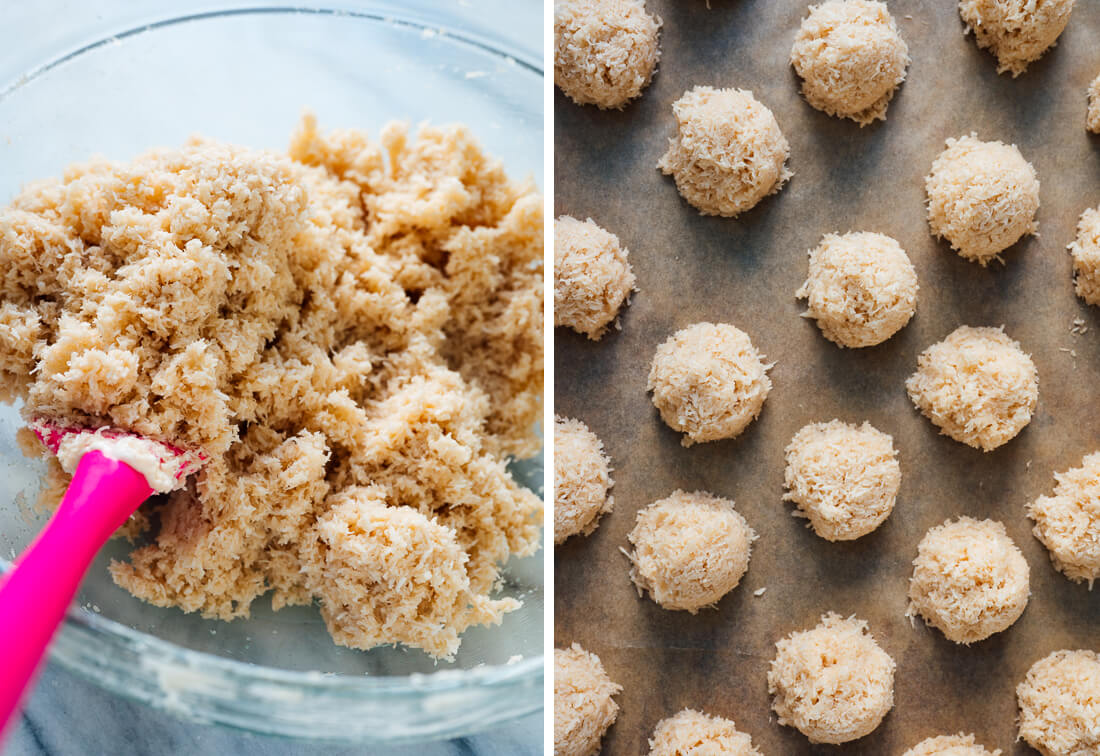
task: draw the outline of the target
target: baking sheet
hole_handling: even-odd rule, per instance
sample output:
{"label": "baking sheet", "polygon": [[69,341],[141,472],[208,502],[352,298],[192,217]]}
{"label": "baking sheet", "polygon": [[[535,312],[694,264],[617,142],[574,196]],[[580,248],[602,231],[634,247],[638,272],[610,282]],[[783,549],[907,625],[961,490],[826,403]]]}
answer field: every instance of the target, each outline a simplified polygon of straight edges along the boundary
{"label": "baking sheet", "polygon": [[[601,657],[612,678],[623,685],[620,717],[605,739],[604,754],[641,754],[657,721],[687,706],[733,718],[764,754],[898,754],[927,736],[965,731],[1007,754],[1034,753],[1016,740],[1014,687],[1034,661],[1057,648],[1100,648],[1100,594],[1056,573],[1024,514],[1025,503],[1053,488],[1052,472],[1076,465],[1100,444],[1100,308],[1086,306],[1073,294],[1068,244],[1082,209],[1100,204],[1100,138],[1085,133],[1086,87],[1100,69],[1100,2],[1080,1],[1058,46],[1017,79],[995,74],[995,60],[964,35],[953,1],[892,0],[889,4],[913,58],[908,78],[889,107],[888,120],[865,128],[827,116],[806,105],[786,57],[807,4],[800,0],[693,0],[648,0],[664,21],[660,71],[642,99],[618,113],[579,107],[555,92],[555,212],[593,219],[618,234],[628,248],[641,290],[622,316],[622,328],[595,344],[566,329],[555,329],[556,412],[582,419],[600,436],[613,459],[615,510],[591,537],[574,537],[556,551],[555,636],[558,647],[577,641]],[[670,105],[695,84],[749,88],[774,112],[791,145],[792,182],[739,219],[704,218],[679,198],[673,182],[654,168],[674,128]],[[895,708],[872,735],[841,747],[813,746],[796,730],[776,725],[765,682],[776,639],[812,625],[829,610],[868,619],[875,638],[896,659]],[[1002,325],[1032,355],[1040,375],[1040,403],[1033,421],[1014,441],[987,455],[941,436],[910,404],[903,387],[919,352],[960,325]],[[714,609],[694,615],[667,611],[636,595],[622,553],[637,510],[677,488],[704,489],[732,499],[759,535],[744,582]],[[905,618],[907,582],[918,542],[928,528],[960,514],[1001,520],[1030,563],[1032,598],[1022,618],[1009,630],[970,648],[953,645],[937,631]],[[774,387],[760,418],[737,439],[682,448],[679,435],[662,424],[644,388],[655,347],[675,330],[700,320],[732,322],[746,331],[771,361]],[[946,139],[969,133],[1018,144],[1041,179],[1040,237],[1025,239],[987,270],[965,261],[931,237],[925,220],[923,178]],[[814,535],[783,501],[783,447],[803,424],[833,419],[868,421],[894,437],[904,475],[895,512],[878,531],[854,542],[830,544]],[[879,231],[898,238],[919,272],[918,313],[906,328],[882,346],[843,351],[824,339],[793,296],[807,273],[807,254],[824,232]],[[1070,333],[1074,318],[1085,319],[1087,334]]]}

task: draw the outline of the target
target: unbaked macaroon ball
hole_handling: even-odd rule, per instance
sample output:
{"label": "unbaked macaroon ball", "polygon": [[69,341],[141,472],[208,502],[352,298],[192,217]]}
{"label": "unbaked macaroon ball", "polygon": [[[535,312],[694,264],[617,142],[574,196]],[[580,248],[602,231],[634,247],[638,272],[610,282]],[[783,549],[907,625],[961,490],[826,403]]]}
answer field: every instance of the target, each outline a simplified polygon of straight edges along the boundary
{"label": "unbaked macaroon ball", "polygon": [[1077,295],[1087,303],[1093,305],[1100,305],[1100,207],[1086,209],[1080,217],[1075,240],[1068,245],[1073,261],[1075,288]]}
{"label": "unbaked macaroon ball", "polygon": [[1045,756],[1092,756],[1100,752],[1100,655],[1090,650],[1055,651],[1034,664],[1016,690],[1019,709],[1019,737]]}
{"label": "unbaked macaroon ball", "polygon": [[761,756],[760,752],[753,746],[751,736],[737,729],[734,721],[685,708],[675,715],[660,721],[649,741],[650,749],[649,756]]}
{"label": "unbaked macaroon ball", "polygon": [[1092,82],[1088,90],[1088,106],[1086,124],[1087,130],[1100,135],[1100,74]]}
{"label": "unbaked macaroon ball", "polygon": [[580,105],[593,104],[602,109],[618,109],[640,95],[650,82],[660,56],[659,41],[660,18],[647,12],[643,0],[556,0],[554,7],[555,50],[554,65],[555,82],[565,95]]}
{"label": "unbaked macaroon ball", "polygon": [[579,644],[573,643],[569,649],[554,649],[554,756],[592,756],[599,752],[601,739],[617,717],[619,708],[612,697],[621,692],[623,688],[609,679],[598,656],[585,651]]}
{"label": "unbaked macaroon ball", "polygon": [[771,111],[746,90],[698,86],[686,92],[672,105],[678,129],[657,166],[664,174],[672,176],[682,197],[704,215],[734,217],[752,208],[768,195],[777,192],[792,174],[785,166],[789,153],[789,145]]}
{"label": "unbaked macaroon ball", "polygon": [[989,750],[977,743],[973,734],[960,734],[951,736],[940,736],[927,738],[906,751],[902,756],[999,756],[1003,752],[999,749]]}
{"label": "unbaked macaroon ball", "polygon": [[814,743],[840,744],[866,736],[876,728],[893,706],[894,661],[875,641],[868,631],[866,622],[852,617],[845,619],[834,613],[828,613],[814,629],[793,633],[776,644],[777,654],[768,671],[768,684],[779,725],[795,727]]}
{"label": "unbaked macaroon ball", "polygon": [[908,50],[885,3],[871,0],[828,0],[818,5],[810,6],[809,13],[802,23],[790,54],[790,61],[802,80],[802,93],[811,106],[830,115],[849,118],[864,126],[878,119],[884,120],[888,104],[905,77],[910,60]]}
{"label": "unbaked macaroon ball", "polygon": [[766,371],[771,367],[756,350],[747,334],[732,325],[701,322],[677,331],[658,347],[652,362],[647,384],[654,404],[668,427],[685,434],[681,442],[686,448],[695,443],[736,437],[758,416],[772,385]]}
{"label": "unbaked macaroon ball", "polygon": [[833,420],[826,423],[814,423],[800,429],[785,450],[786,458],[785,482],[788,492],[784,498],[797,504],[796,515],[807,518],[815,533],[829,541],[853,540],[874,531],[892,512],[902,476],[891,437],[865,422],[860,427]]}
{"label": "unbaked macaroon ball", "polygon": [[687,611],[693,614],[702,608],[711,606],[736,587],[747,570],[755,533],[731,502],[706,492],[688,493],[678,490],[666,498],[659,500],[638,512],[635,527],[627,537],[634,548],[628,556],[632,562],[631,577],[641,594],[645,590],[657,604],[666,609]]}
{"label": "unbaked macaroon ball", "polygon": [[1000,260],[999,254],[1026,235],[1038,233],[1035,216],[1040,204],[1040,185],[1035,169],[1022,155],[1017,147],[998,141],[984,142],[972,135],[946,140],[946,148],[936,159],[926,180],[928,219],[933,235],[946,239],[960,256],[985,266],[992,260]]}
{"label": "unbaked macaroon ball", "polygon": [[1054,475],[1056,483],[1052,496],[1041,496],[1027,506],[1027,514],[1035,523],[1034,534],[1048,550],[1054,567],[1075,582],[1087,581],[1091,589],[1093,581],[1100,577],[1100,451],[1084,456],[1081,466]]}
{"label": "unbaked macaroon ball", "polygon": [[796,293],[796,298],[807,300],[807,311],[803,316],[815,319],[824,336],[840,346],[854,348],[874,346],[888,339],[908,323],[916,310],[918,287],[916,272],[909,258],[896,240],[882,234],[866,232],[854,232],[841,235],[827,234],[816,248],[809,252],[809,276]]}
{"label": "unbaked macaroon ball", "polygon": [[1029,423],[1038,401],[1038,374],[1030,356],[1000,328],[961,326],[941,341],[927,348],[918,358],[918,369],[906,382],[907,391],[915,406],[946,435],[957,441],[988,452],[1010,441]]}
{"label": "unbaked macaroon ball", "polygon": [[1030,63],[1038,59],[1057,42],[1069,19],[1076,0],[959,0],[959,13],[966,25],[965,33],[974,32],[978,46],[993,53],[998,61],[998,73],[1011,72],[1014,78],[1023,73]]}
{"label": "unbaked macaroon ball", "polygon": [[980,521],[967,517],[931,528],[921,540],[909,585],[909,616],[919,615],[955,643],[968,644],[980,641],[1011,626],[1023,613],[1029,598],[1029,567],[1022,553],[1007,534],[1002,523],[989,520]]}
{"label": "unbaked macaroon ball", "polygon": [[555,476],[554,533],[554,544],[561,544],[569,537],[579,533],[590,535],[599,524],[599,518],[613,509],[613,497],[608,494],[613,485],[610,463],[600,440],[582,421],[556,416],[554,432],[554,472]]}
{"label": "unbaked macaroon ball", "polygon": [[600,227],[591,218],[583,222],[569,216],[562,216],[554,222],[554,306],[555,326],[567,326],[593,340],[599,340],[627,301],[635,285],[635,277],[628,259],[628,250],[622,246],[617,236]]}

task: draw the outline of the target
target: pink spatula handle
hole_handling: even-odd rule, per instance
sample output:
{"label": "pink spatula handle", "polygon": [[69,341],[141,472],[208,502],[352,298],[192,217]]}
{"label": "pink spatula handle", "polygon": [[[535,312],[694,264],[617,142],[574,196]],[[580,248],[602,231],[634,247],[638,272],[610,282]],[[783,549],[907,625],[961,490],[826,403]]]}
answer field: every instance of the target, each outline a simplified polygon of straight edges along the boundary
{"label": "pink spatula handle", "polygon": [[14,568],[0,580],[0,716],[0,733],[16,716],[24,693],[28,688],[52,637],[64,617],[93,558],[108,538],[152,492],[144,476],[125,463],[111,459],[95,450],[82,456],[60,506],[45,528],[16,562]]}

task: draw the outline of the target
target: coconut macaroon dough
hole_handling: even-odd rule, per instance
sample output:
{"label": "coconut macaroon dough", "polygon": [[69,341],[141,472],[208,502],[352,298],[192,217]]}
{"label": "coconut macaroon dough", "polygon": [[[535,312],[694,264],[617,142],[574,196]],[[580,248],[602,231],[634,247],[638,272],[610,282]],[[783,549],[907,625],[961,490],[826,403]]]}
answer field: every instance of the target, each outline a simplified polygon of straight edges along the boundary
{"label": "coconut macaroon dough", "polygon": [[868,631],[866,622],[852,617],[845,619],[834,613],[828,613],[814,629],[794,633],[776,643],[777,654],[768,671],[768,685],[779,724],[794,727],[807,736],[812,743],[840,744],[866,736],[876,728],[893,706],[894,661],[875,641]]}
{"label": "coconut macaroon dough", "polygon": [[583,422],[556,416],[554,434],[554,471],[555,477],[554,542],[559,545],[572,535],[580,533],[588,536],[597,528],[599,517],[613,509],[613,497],[608,493],[613,484],[610,474],[610,460],[604,452],[602,442]]}
{"label": "coconut macaroon dough", "polygon": [[1073,261],[1075,288],[1077,295],[1087,303],[1093,305],[1100,305],[1100,207],[1086,209],[1080,217],[1075,240],[1068,245]]}
{"label": "coconut macaroon dough", "polygon": [[555,50],[554,65],[555,82],[565,95],[580,105],[593,104],[602,109],[618,109],[640,95],[650,82],[660,56],[658,37],[661,19],[647,12],[643,0],[556,0],[554,7]]}
{"label": "coconut macaroon dough", "polygon": [[829,541],[853,540],[874,531],[892,512],[902,476],[891,437],[865,422],[857,426],[834,420],[829,422],[810,424],[799,430],[785,450],[786,458],[785,484],[788,490],[784,499],[797,503],[796,515],[807,518],[815,533]]}
{"label": "coconut macaroon dough", "polygon": [[1062,650],[1054,652],[1035,663],[1028,671],[1025,678],[1017,687],[1019,737],[1045,756],[1093,756],[1100,752],[1100,655],[1090,650]]}
{"label": "coconut macaroon dough", "polygon": [[554,649],[554,756],[592,756],[599,752],[601,739],[617,717],[619,708],[612,697],[621,692],[623,688],[609,679],[598,656],[585,651],[579,644],[573,643],[569,649]]}
{"label": "coconut macaroon dough", "polygon": [[569,216],[562,216],[554,222],[554,306],[555,326],[567,326],[593,340],[599,340],[628,298],[635,285],[635,277],[628,259],[628,250],[621,245],[617,236],[603,229],[591,219],[582,222]]}
{"label": "coconut macaroon dough", "polygon": [[695,443],[736,437],[758,416],[772,385],[766,371],[771,367],[756,350],[747,334],[732,325],[701,322],[689,326],[675,333],[659,346],[652,362],[646,389],[652,393],[652,400],[668,427],[685,434],[682,443],[686,448]]}
{"label": "coconut macaroon dough", "polygon": [[939,629],[949,640],[962,644],[974,643],[1006,629],[1021,616],[1029,600],[1029,567],[1023,555],[1007,534],[1002,524],[991,520],[979,521],[966,516],[953,522],[949,520],[929,530],[919,544],[909,588],[908,616],[919,614],[929,624]]}
{"label": "coconut macaroon dough", "polygon": [[792,174],[785,166],[789,153],[789,145],[771,111],[746,90],[698,86],[686,92],[672,106],[679,130],[657,165],[664,174],[672,176],[682,197],[704,215],[735,217],[755,206],[766,196],[777,192]]}
{"label": "coconut macaroon dough", "polygon": [[924,740],[906,751],[902,756],[999,756],[1003,752],[999,749],[989,750],[977,743],[973,734],[960,734],[956,735],[931,737]]}
{"label": "coconut macaroon dough", "polygon": [[916,272],[907,255],[895,239],[877,233],[855,232],[841,235],[827,234],[816,248],[810,251],[809,276],[796,293],[796,298],[807,300],[807,310],[803,316],[815,319],[824,336],[840,346],[855,348],[873,346],[885,341],[907,324],[915,312],[918,288]]}
{"label": "coconut macaroon dough", "polygon": [[1040,204],[1039,193],[1040,185],[1035,169],[1022,155],[1016,146],[997,141],[983,142],[972,135],[946,140],[946,148],[936,159],[926,180],[929,222],[933,235],[946,239],[960,256],[985,266],[1024,236],[1039,231],[1035,216]]}
{"label": "coconut macaroon dough", "polygon": [[1035,522],[1034,535],[1047,547],[1054,567],[1075,582],[1087,581],[1090,587],[1100,575],[1100,451],[1085,456],[1081,466],[1054,475],[1056,483],[1052,496],[1042,496],[1027,506],[1027,515]]}
{"label": "coconut macaroon dough", "polygon": [[829,0],[810,8],[808,16],[803,20],[791,51],[790,62],[802,80],[802,93],[811,106],[830,115],[851,119],[864,126],[878,119],[884,120],[888,104],[905,77],[910,60],[908,50],[885,3],[871,0]]}
{"label": "coconut macaroon dough", "polygon": [[685,708],[675,715],[660,721],[649,741],[650,749],[649,756],[761,756],[760,752],[753,746],[751,736],[737,729],[734,721]]}
{"label": "coconut macaroon dough", "polygon": [[915,406],[946,435],[957,441],[988,452],[1010,441],[1029,423],[1038,401],[1038,374],[1030,356],[1000,328],[961,326],[941,341],[927,348],[918,358],[918,369],[906,382],[907,391]]}
{"label": "coconut macaroon dough", "polygon": [[1100,74],[1092,82],[1088,90],[1088,106],[1086,122],[1086,127],[1088,131],[1095,133],[1100,134]]}
{"label": "coconut macaroon dough", "polygon": [[974,32],[978,46],[993,53],[998,61],[998,73],[1011,72],[1014,78],[1023,73],[1030,63],[1040,58],[1057,40],[1068,21],[1076,0],[959,0],[959,13],[966,25],[965,33]]}
{"label": "coconut macaroon dough", "polygon": [[705,492],[686,493],[678,490],[666,498],[659,500],[638,512],[635,527],[627,537],[635,549],[628,555],[632,563],[631,576],[639,592],[648,591],[652,599],[666,610],[685,610],[693,614],[701,608],[712,606],[737,586],[748,568],[752,542],[758,537],[730,501]]}

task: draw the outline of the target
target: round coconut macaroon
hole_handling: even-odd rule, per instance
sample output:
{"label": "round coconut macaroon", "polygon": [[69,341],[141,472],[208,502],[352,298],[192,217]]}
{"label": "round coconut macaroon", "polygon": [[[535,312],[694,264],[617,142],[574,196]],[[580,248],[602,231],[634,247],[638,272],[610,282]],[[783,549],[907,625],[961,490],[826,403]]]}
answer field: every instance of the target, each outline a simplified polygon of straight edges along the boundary
{"label": "round coconut macaroon", "polygon": [[658,347],[652,362],[646,389],[652,393],[652,400],[665,423],[674,430],[685,434],[681,442],[686,448],[695,443],[737,437],[759,414],[772,385],[766,371],[772,367],[754,347],[748,335],[733,325],[701,322],[677,331]]}
{"label": "round coconut macaroon", "polygon": [[1057,40],[1068,21],[1076,0],[959,0],[959,13],[966,26],[964,33],[973,32],[979,47],[990,51],[998,60],[998,73],[1011,72],[1014,78],[1023,73],[1031,62],[1039,59]]}
{"label": "round coconut macaroon", "polygon": [[1100,305],[1100,207],[1086,209],[1080,217],[1075,240],[1068,245],[1073,261],[1075,288],[1077,295],[1087,303],[1093,305]]}
{"label": "round coconut macaroon", "polygon": [[989,750],[977,743],[973,734],[960,734],[951,736],[940,736],[927,738],[906,751],[902,756],[999,756],[1003,752],[999,749]]}
{"label": "round coconut macaroon", "polygon": [[777,654],[768,672],[768,684],[779,725],[795,727],[813,743],[841,744],[866,736],[876,728],[893,706],[894,661],[875,641],[868,631],[866,622],[853,617],[846,619],[829,612],[814,629],[793,633],[776,644]]}
{"label": "round coconut macaroon", "polygon": [[1026,235],[1038,233],[1035,216],[1040,204],[1040,185],[1035,169],[1022,155],[1016,146],[997,141],[985,142],[972,135],[946,140],[946,148],[936,159],[926,180],[929,225],[934,236],[945,239],[960,256],[985,266],[992,260],[1001,260],[1000,254]]}
{"label": "round coconut macaroon", "polygon": [[920,615],[953,642],[968,645],[1007,629],[1021,616],[1029,600],[1029,567],[1022,553],[1007,534],[1002,523],[989,520],[979,521],[966,516],[929,529],[920,543],[910,583],[908,616]]}
{"label": "round coconut macaroon", "polygon": [[1081,466],[1054,475],[1056,483],[1052,496],[1041,496],[1027,506],[1027,514],[1035,523],[1034,534],[1048,550],[1054,567],[1075,582],[1087,581],[1091,589],[1094,580],[1100,577],[1100,451],[1085,456]]}
{"label": "round coconut macaroon", "polygon": [[807,300],[806,317],[815,319],[823,335],[841,347],[859,348],[877,345],[888,339],[908,323],[916,311],[918,287],[916,272],[909,258],[896,240],[882,234],[866,232],[855,232],[841,235],[827,234],[816,248],[809,252],[809,276],[796,293],[796,298]]}
{"label": "round coconut macaroon", "polygon": [[619,708],[613,697],[622,691],[622,687],[611,680],[606,673],[599,657],[586,651],[577,642],[567,649],[554,649],[554,756],[592,756],[599,752],[602,737],[617,718]]}
{"label": "round coconut macaroon", "polygon": [[619,109],[638,96],[649,85],[660,57],[659,40],[660,18],[647,12],[643,0],[556,0],[554,6],[554,24],[555,40],[554,73],[555,83],[565,95],[580,105],[593,104],[602,109]]}
{"label": "round coconut macaroon", "polygon": [[1100,655],[1090,650],[1062,650],[1054,652],[1035,663],[1017,687],[1019,737],[1045,756],[1091,756],[1100,752]]}
{"label": "round coconut macaroon", "polygon": [[886,110],[898,86],[904,81],[910,60],[907,47],[885,3],[871,0],[829,0],[810,7],[808,16],[803,20],[790,54],[790,62],[802,80],[802,93],[811,106],[830,115],[850,119],[864,126],[878,119],[885,120]]}
{"label": "round coconut macaroon", "polygon": [[555,326],[567,326],[593,340],[599,340],[627,301],[635,285],[635,277],[628,259],[628,250],[622,246],[617,236],[603,229],[590,218],[583,222],[569,216],[562,216],[554,221],[554,306]]}
{"label": "round coconut macaroon", "polygon": [[660,721],[649,741],[650,749],[649,756],[705,756],[709,754],[725,756],[761,756],[760,752],[753,746],[751,736],[738,730],[734,722],[728,719],[710,715],[689,709],[684,709],[675,715]]}
{"label": "round coconut macaroon", "polygon": [[941,341],[927,348],[918,358],[918,369],[906,382],[907,391],[915,406],[946,435],[957,441],[988,452],[1010,441],[1029,423],[1038,401],[1038,374],[1030,356],[1000,328],[961,326]]}
{"label": "round coconut macaroon", "polygon": [[786,449],[785,487],[789,490],[784,499],[795,503],[798,508],[794,514],[806,518],[816,534],[829,541],[853,540],[874,531],[892,512],[902,478],[891,437],[866,422],[859,426],[834,421],[810,424],[798,431]]}
{"label": "round coconut macaroon", "polygon": [[600,440],[582,421],[556,416],[554,432],[554,465],[555,485],[554,522],[554,541],[556,545],[579,533],[589,536],[598,526],[600,516],[613,510],[613,497],[608,494],[613,485],[610,463]]}
{"label": "round coconut macaroon", "polygon": [[632,564],[631,577],[641,595],[646,591],[660,607],[672,610],[684,610],[694,614],[701,608],[712,606],[736,587],[747,570],[756,534],[734,507],[734,503],[705,492],[688,493],[678,490],[668,497],[657,501],[638,512],[635,527],[627,537],[634,548],[628,555]]}
{"label": "round coconut macaroon", "polygon": [[664,174],[672,176],[682,197],[704,215],[735,217],[757,205],[764,197],[777,192],[792,175],[785,164],[789,154],[789,145],[771,111],[746,90],[698,86],[686,92],[672,106],[679,130],[657,165]]}
{"label": "round coconut macaroon", "polygon": [[1100,134],[1100,74],[1092,82],[1088,90],[1088,107],[1086,121],[1086,126],[1087,130],[1093,133]]}

